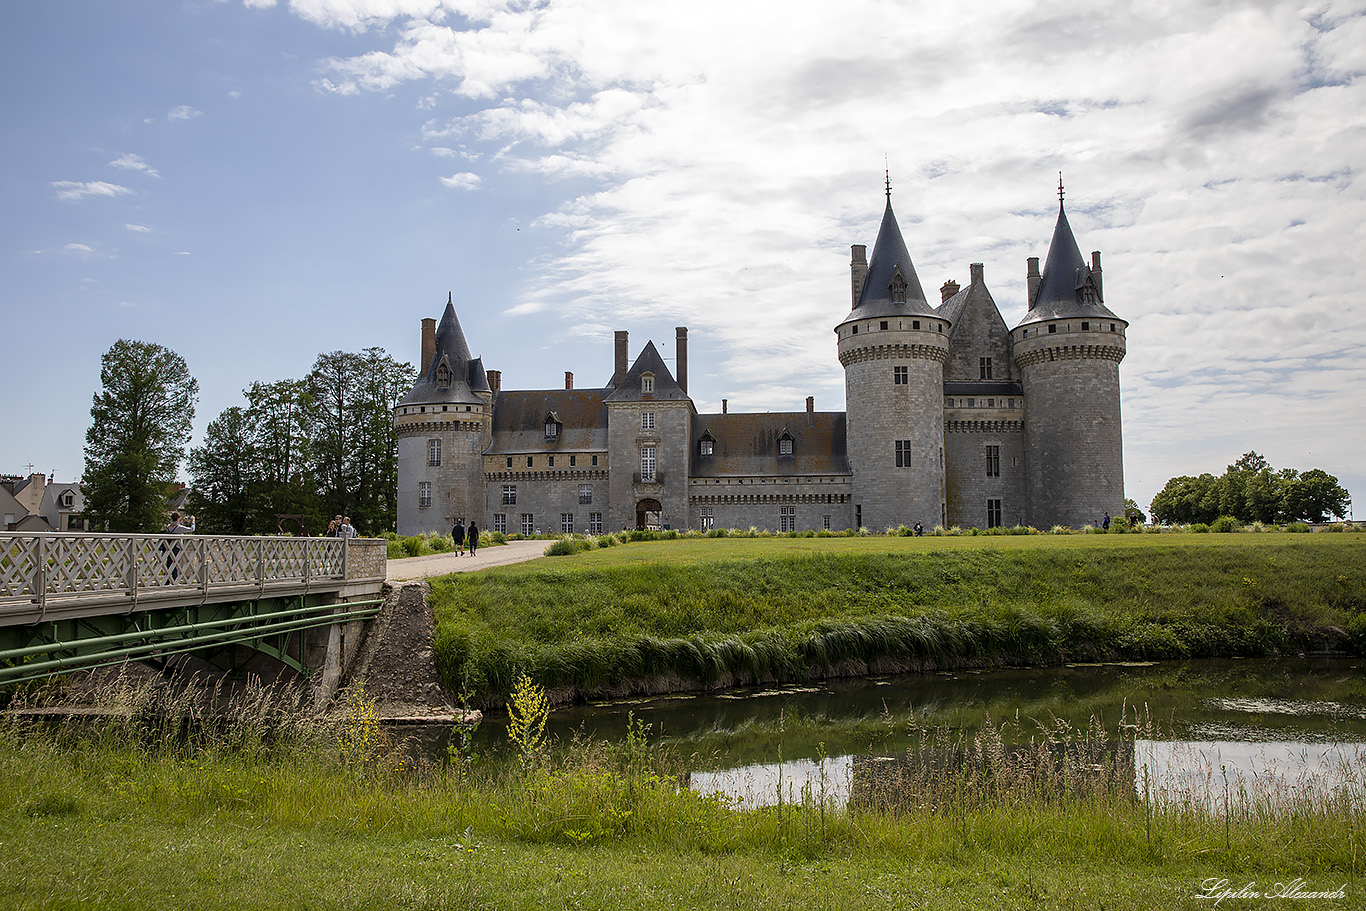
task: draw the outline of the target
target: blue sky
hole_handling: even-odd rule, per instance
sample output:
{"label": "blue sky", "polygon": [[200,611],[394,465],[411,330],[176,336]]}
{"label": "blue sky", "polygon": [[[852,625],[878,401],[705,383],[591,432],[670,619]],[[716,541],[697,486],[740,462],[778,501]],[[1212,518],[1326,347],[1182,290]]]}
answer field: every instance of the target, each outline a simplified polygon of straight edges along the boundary
{"label": "blue sky", "polygon": [[0,397],[0,472],[49,471],[77,478],[101,354],[120,336],[158,342],[182,354],[202,386],[195,437],[253,381],[303,376],[319,352],[381,346],[400,359],[417,359],[419,322],[453,295],[472,350],[512,388],[558,387],[568,369],[581,386],[604,384],[611,372],[613,329],[630,330],[632,357],[649,338],[670,355],[675,325],[690,327],[690,387],[700,410],[799,410],[810,394],[821,411],[844,408],[832,327],[848,312],[848,245],[874,240],[888,166],[902,230],[927,294],[979,261],[1008,325],[1024,313],[1024,258],[1046,255],[1063,170],[1070,221],[1084,252],[1103,252],[1107,306],[1131,322],[1123,367],[1126,491],[1144,506],[1170,475],[1214,471],[1254,448],[1278,466],[1326,468],[1355,493],[1366,490],[1366,373],[1362,251],[1366,249],[1366,5],[1274,3],[888,3],[419,0],[202,0],[116,3],[51,1],[14,6],[2,38],[6,140],[0,148],[0,298],[8,395]]}

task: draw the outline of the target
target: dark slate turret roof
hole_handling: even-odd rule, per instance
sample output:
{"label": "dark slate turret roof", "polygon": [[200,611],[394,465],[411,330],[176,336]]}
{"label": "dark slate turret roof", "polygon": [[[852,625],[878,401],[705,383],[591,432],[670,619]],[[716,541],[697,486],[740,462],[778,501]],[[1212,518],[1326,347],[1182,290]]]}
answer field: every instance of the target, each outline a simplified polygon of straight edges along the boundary
{"label": "dark slate turret roof", "polygon": [[[647,342],[645,348],[616,388],[607,398],[608,402],[659,401],[690,401],[690,397],[679,386],[652,342]],[[654,393],[647,395],[642,392],[641,376],[645,373],[652,373],[655,379]]]}
{"label": "dark slate turret roof", "polygon": [[1025,316],[1018,325],[1059,318],[1086,317],[1120,319],[1105,307],[1098,294],[1088,293],[1087,281],[1091,276],[1090,266],[1082,255],[1068,222],[1061,200],[1059,214],[1037,292]]}
{"label": "dark slate turret roof", "polygon": [[[878,317],[914,315],[935,316],[935,312],[928,304],[892,209],[889,194],[878,235],[875,243],[857,305],[843,321]],[[905,302],[893,302],[892,285],[898,273],[905,284]]]}
{"label": "dark slate turret roof", "polygon": [[[788,413],[750,413],[700,414],[694,419],[691,446],[691,475],[698,479],[763,476],[770,478],[793,478],[810,475],[846,475],[851,473],[847,455],[846,416],[843,412],[818,412],[810,414],[803,411]],[[789,458],[778,458],[778,441],[785,432],[793,439],[793,455]],[[700,457],[698,443],[705,433],[714,441],[713,456]]]}
{"label": "dark slate turret roof", "polygon": [[[399,405],[442,403],[477,404],[483,401],[474,393],[491,391],[480,359],[473,359],[449,296],[447,304],[437,328],[435,340],[435,352],[426,372],[404,398],[400,400]],[[450,372],[448,386],[437,381],[447,368]]]}

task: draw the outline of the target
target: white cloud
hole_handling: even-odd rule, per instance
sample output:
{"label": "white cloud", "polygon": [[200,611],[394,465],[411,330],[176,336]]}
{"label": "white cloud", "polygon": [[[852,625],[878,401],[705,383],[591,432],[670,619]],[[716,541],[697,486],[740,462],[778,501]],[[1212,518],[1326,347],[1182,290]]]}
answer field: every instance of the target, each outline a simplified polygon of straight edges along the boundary
{"label": "white cloud", "polygon": [[167,114],[167,119],[172,122],[179,121],[185,121],[202,116],[204,112],[187,105],[180,105],[170,110]]}
{"label": "white cloud", "polygon": [[77,201],[91,197],[116,197],[131,194],[132,190],[123,186],[102,181],[81,182],[77,181],[54,181],[50,183],[54,188],[59,199],[70,201]]}
{"label": "white cloud", "polygon": [[461,172],[448,177],[440,177],[440,181],[446,188],[461,190],[475,189],[480,185],[481,179],[479,175],[469,172]]}
{"label": "white cloud", "polygon": [[142,172],[153,178],[160,177],[159,172],[144,161],[139,155],[129,153],[109,162],[110,166],[126,170]]}
{"label": "white cloud", "polygon": [[189,256],[192,254],[188,251],[176,251],[171,255],[180,256]]}
{"label": "white cloud", "polygon": [[125,230],[136,233],[150,233],[151,229],[147,226],[139,224],[125,223],[124,226]]}
{"label": "white cloud", "polygon": [[88,255],[94,253],[94,249],[86,244],[72,242],[65,245],[64,249],[71,252],[83,255]]}

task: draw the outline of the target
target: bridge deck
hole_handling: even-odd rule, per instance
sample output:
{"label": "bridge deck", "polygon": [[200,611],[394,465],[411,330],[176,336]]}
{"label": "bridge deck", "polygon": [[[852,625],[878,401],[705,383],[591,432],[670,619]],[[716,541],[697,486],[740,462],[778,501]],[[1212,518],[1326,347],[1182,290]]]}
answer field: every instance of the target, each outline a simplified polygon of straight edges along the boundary
{"label": "bridge deck", "polygon": [[0,627],[205,604],[334,592],[344,597],[378,593],[385,579],[386,542],[381,539],[146,535],[0,532]]}

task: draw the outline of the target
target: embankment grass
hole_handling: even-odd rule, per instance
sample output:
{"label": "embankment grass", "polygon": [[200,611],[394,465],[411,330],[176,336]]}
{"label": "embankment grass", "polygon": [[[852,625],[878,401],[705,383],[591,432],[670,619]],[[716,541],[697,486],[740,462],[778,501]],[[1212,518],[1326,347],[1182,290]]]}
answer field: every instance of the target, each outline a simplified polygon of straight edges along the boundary
{"label": "embankment grass", "polygon": [[1366,647],[1366,535],[1121,536],[942,538],[687,539],[637,543],[440,580],[433,585],[437,659],[448,687],[496,703],[521,669],[563,698],[934,667],[1053,664],[1073,660],[1248,656],[1328,648],[1360,652]]}
{"label": "embankment grass", "polygon": [[[1346,790],[1268,804],[1255,813],[1229,811],[1203,800],[1152,801],[1111,769],[1099,780],[1120,785],[1078,789],[1072,780],[1037,774],[1003,755],[996,731],[956,742],[966,758],[932,783],[960,799],[923,803],[924,790],[866,807],[841,810],[809,788],[797,800],[750,811],[680,785],[674,761],[636,735],[620,743],[578,741],[525,765],[416,765],[351,728],[368,725],[362,712],[312,730],[293,722],[287,734],[262,738],[225,731],[192,741],[152,737],[118,721],[43,731],[14,721],[0,724],[0,904],[8,908],[634,908],[1101,907],[1116,909],[1210,907],[1201,883],[1226,877],[1236,885],[1304,879],[1306,890],[1345,890],[1344,907],[1360,906],[1359,858],[1366,858],[1366,840],[1358,825],[1364,783],[1359,767]],[[360,753],[341,745],[370,741],[375,748]]]}

